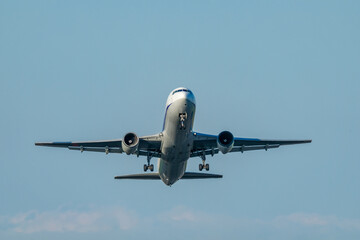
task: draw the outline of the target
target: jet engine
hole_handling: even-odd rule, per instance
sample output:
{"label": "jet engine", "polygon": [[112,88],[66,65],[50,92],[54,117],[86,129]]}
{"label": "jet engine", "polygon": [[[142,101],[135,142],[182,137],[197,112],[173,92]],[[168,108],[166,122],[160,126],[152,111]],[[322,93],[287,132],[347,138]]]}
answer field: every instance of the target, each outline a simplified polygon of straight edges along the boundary
{"label": "jet engine", "polygon": [[124,137],[122,143],[122,150],[128,155],[135,153],[137,151],[139,143],[139,139],[137,135],[134,133],[127,133]]}
{"label": "jet engine", "polygon": [[223,131],[218,135],[217,142],[218,149],[224,154],[225,154],[231,151],[234,145],[234,137],[232,133],[228,131]]}

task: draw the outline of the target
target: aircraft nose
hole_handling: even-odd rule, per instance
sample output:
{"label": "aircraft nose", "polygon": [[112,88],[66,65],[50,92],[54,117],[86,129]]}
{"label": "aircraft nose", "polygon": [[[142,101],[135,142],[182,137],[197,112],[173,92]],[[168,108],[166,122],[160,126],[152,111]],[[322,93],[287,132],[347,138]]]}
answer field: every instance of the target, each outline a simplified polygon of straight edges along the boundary
{"label": "aircraft nose", "polygon": [[189,101],[195,104],[196,104],[195,97],[193,94],[194,93],[188,92],[182,92],[181,94],[181,98],[185,100]]}
{"label": "aircraft nose", "polygon": [[180,93],[176,93],[178,94],[178,98],[187,98],[188,94],[187,92],[178,92]]}

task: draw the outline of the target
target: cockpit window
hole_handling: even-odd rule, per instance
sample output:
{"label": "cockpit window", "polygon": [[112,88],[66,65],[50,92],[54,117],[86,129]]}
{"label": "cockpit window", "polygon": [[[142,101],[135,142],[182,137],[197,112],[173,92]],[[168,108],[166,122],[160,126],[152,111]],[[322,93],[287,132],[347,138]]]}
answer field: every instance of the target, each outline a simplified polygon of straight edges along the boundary
{"label": "cockpit window", "polygon": [[174,91],[173,91],[172,95],[173,95],[178,92],[187,92],[191,93],[191,91],[187,89],[179,89]]}

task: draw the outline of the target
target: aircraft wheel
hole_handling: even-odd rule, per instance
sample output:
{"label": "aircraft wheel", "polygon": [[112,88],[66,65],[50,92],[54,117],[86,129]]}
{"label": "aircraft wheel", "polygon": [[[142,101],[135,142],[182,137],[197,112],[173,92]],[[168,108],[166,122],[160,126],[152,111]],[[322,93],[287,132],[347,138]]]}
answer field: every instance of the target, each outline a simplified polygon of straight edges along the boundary
{"label": "aircraft wheel", "polygon": [[152,163],[149,167],[149,168],[152,173],[154,169],[154,165]]}
{"label": "aircraft wheel", "polygon": [[144,171],[145,173],[148,169],[148,167],[145,163],[144,165]]}
{"label": "aircraft wheel", "polygon": [[202,165],[204,164],[199,164],[199,171],[202,171],[204,166]]}
{"label": "aircraft wheel", "polygon": [[209,164],[206,164],[205,167],[206,171],[209,171]]}

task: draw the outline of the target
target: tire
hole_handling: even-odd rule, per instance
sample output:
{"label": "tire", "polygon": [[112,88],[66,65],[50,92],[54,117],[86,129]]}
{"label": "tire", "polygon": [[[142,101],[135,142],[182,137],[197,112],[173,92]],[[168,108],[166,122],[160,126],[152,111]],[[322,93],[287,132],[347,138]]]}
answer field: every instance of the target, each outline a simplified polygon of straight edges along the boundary
{"label": "tire", "polygon": [[149,167],[149,168],[152,173],[154,169],[154,165],[152,163]]}
{"label": "tire", "polygon": [[203,165],[201,164],[199,164],[199,171],[202,171],[203,169]]}
{"label": "tire", "polygon": [[206,164],[205,167],[206,171],[209,171],[209,164]]}
{"label": "tire", "polygon": [[145,173],[148,169],[148,167],[145,163],[144,165],[144,171]]}

